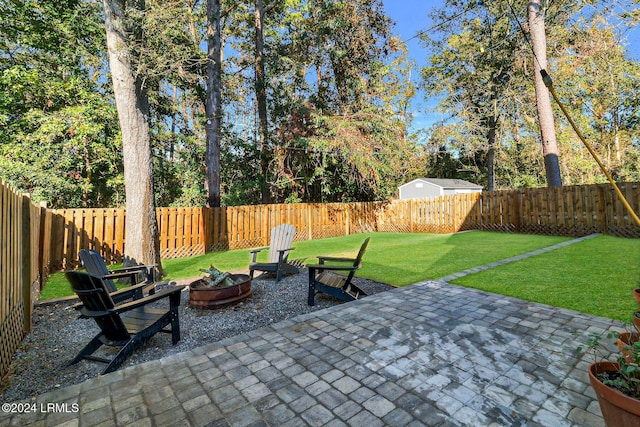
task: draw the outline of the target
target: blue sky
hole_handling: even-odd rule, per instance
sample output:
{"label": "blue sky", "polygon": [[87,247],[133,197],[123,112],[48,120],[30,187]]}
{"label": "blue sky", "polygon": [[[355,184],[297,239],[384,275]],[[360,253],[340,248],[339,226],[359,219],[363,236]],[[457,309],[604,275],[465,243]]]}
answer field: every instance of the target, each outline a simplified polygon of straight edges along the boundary
{"label": "blue sky", "polygon": [[[414,84],[419,80],[418,70],[426,61],[427,53],[426,49],[422,48],[419,42],[418,38],[412,38],[420,31],[428,28],[432,25],[427,13],[435,7],[439,7],[444,3],[440,0],[383,0],[385,10],[388,16],[395,21],[394,35],[399,35],[402,40],[407,41],[409,51],[409,55],[415,62],[418,69],[413,75]],[[428,111],[427,105],[431,106],[436,104],[433,100],[427,103],[424,99],[424,91],[419,91],[417,97],[413,102],[414,108],[414,114],[413,129],[429,128],[438,118],[437,113]]]}
{"label": "blue sky", "polygon": [[[444,4],[444,0],[383,0],[385,11],[390,18],[395,21],[394,34],[399,35],[402,40],[408,41],[409,55],[415,62],[418,69],[413,75],[414,82],[418,83],[419,77],[418,72],[420,67],[425,64],[428,52],[420,44],[418,38],[413,38],[419,31],[427,29],[433,24],[428,15],[433,8],[440,7]],[[427,106],[435,105],[435,100],[424,101],[424,92],[419,91],[414,103],[414,121],[413,126],[414,130],[427,128],[439,118],[437,113],[428,111]],[[636,60],[640,60],[640,25],[628,35],[627,40],[630,56]]]}

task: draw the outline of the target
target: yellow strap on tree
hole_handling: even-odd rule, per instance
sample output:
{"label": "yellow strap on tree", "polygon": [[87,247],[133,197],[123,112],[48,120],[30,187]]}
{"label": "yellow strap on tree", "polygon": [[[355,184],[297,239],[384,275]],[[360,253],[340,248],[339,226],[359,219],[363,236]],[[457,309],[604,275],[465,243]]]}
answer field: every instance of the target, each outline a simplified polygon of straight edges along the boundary
{"label": "yellow strap on tree", "polygon": [[553,87],[552,79],[543,68],[540,72],[543,78],[545,85],[549,90],[574,130],[582,142],[588,150],[606,176],[633,219],[637,226],[640,226],[640,219],[624,196],[611,175],[607,170],[597,154],[590,144],[586,141],[567,111],[559,99]]}

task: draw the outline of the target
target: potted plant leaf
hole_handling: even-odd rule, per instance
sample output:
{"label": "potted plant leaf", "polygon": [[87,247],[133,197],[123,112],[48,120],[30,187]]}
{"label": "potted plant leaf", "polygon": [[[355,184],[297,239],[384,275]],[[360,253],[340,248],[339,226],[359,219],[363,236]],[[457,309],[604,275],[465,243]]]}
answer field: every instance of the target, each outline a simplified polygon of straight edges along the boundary
{"label": "potted plant leaf", "polygon": [[633,361],[635,356],[632,346],[638,341],[640,340],[640,336],[637,332],[626,331],[622,332],[613,335],[617,338],[616,342],[617,346],[621,353],[627,360],[629,362]]}
{"label": "potted plant leaf", "polygon": [[[599,334],[592,334],[587,341],[587,346],[594,354],[596,361],[590,365],[588,370],[590,383],[596,394],[606,426],[611,427],[636,427],[640,425],[640,342],[629,340],[628,344],[623,344],[622,349],[615,362],[599,359],[600,352],[603,348]],[[609,337],[618,339],[621,334],[613,333]]]}

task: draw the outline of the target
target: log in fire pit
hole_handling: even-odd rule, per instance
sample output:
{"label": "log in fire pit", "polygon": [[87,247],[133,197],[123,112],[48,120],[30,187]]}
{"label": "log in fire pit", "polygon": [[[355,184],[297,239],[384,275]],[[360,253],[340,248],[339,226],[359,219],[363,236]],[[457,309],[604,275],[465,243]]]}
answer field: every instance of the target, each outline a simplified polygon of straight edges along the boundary
{"label": "log in fire pit", "polygon": [[241,301],[251,296],[251,279],[248,275],[242,274],[235,274],[221,273],[212,267],[210,270],[201,270],[210,275],[193,282],[189,286],[189,293],[190,297],[189,304],[190,308],[205,309],[209,309],[220,308],[227,305]]}

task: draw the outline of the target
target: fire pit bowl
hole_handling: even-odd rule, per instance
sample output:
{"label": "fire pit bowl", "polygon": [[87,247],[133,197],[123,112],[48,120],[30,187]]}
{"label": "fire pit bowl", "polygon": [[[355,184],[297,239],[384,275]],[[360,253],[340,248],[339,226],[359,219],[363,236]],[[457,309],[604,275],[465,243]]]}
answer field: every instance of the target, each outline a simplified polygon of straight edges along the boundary
{"label": "fire pit bowl", "polygon": [[243,300],[251,296],[251,279],[248,275],[242,274],[233,274],[228,277],[235,283],[231,286],[217,287],[212,288],[207,286],[203,279],[192,282],[189,286],[189,305],[191,308],[204,309],[212,309],[217,308]]}

